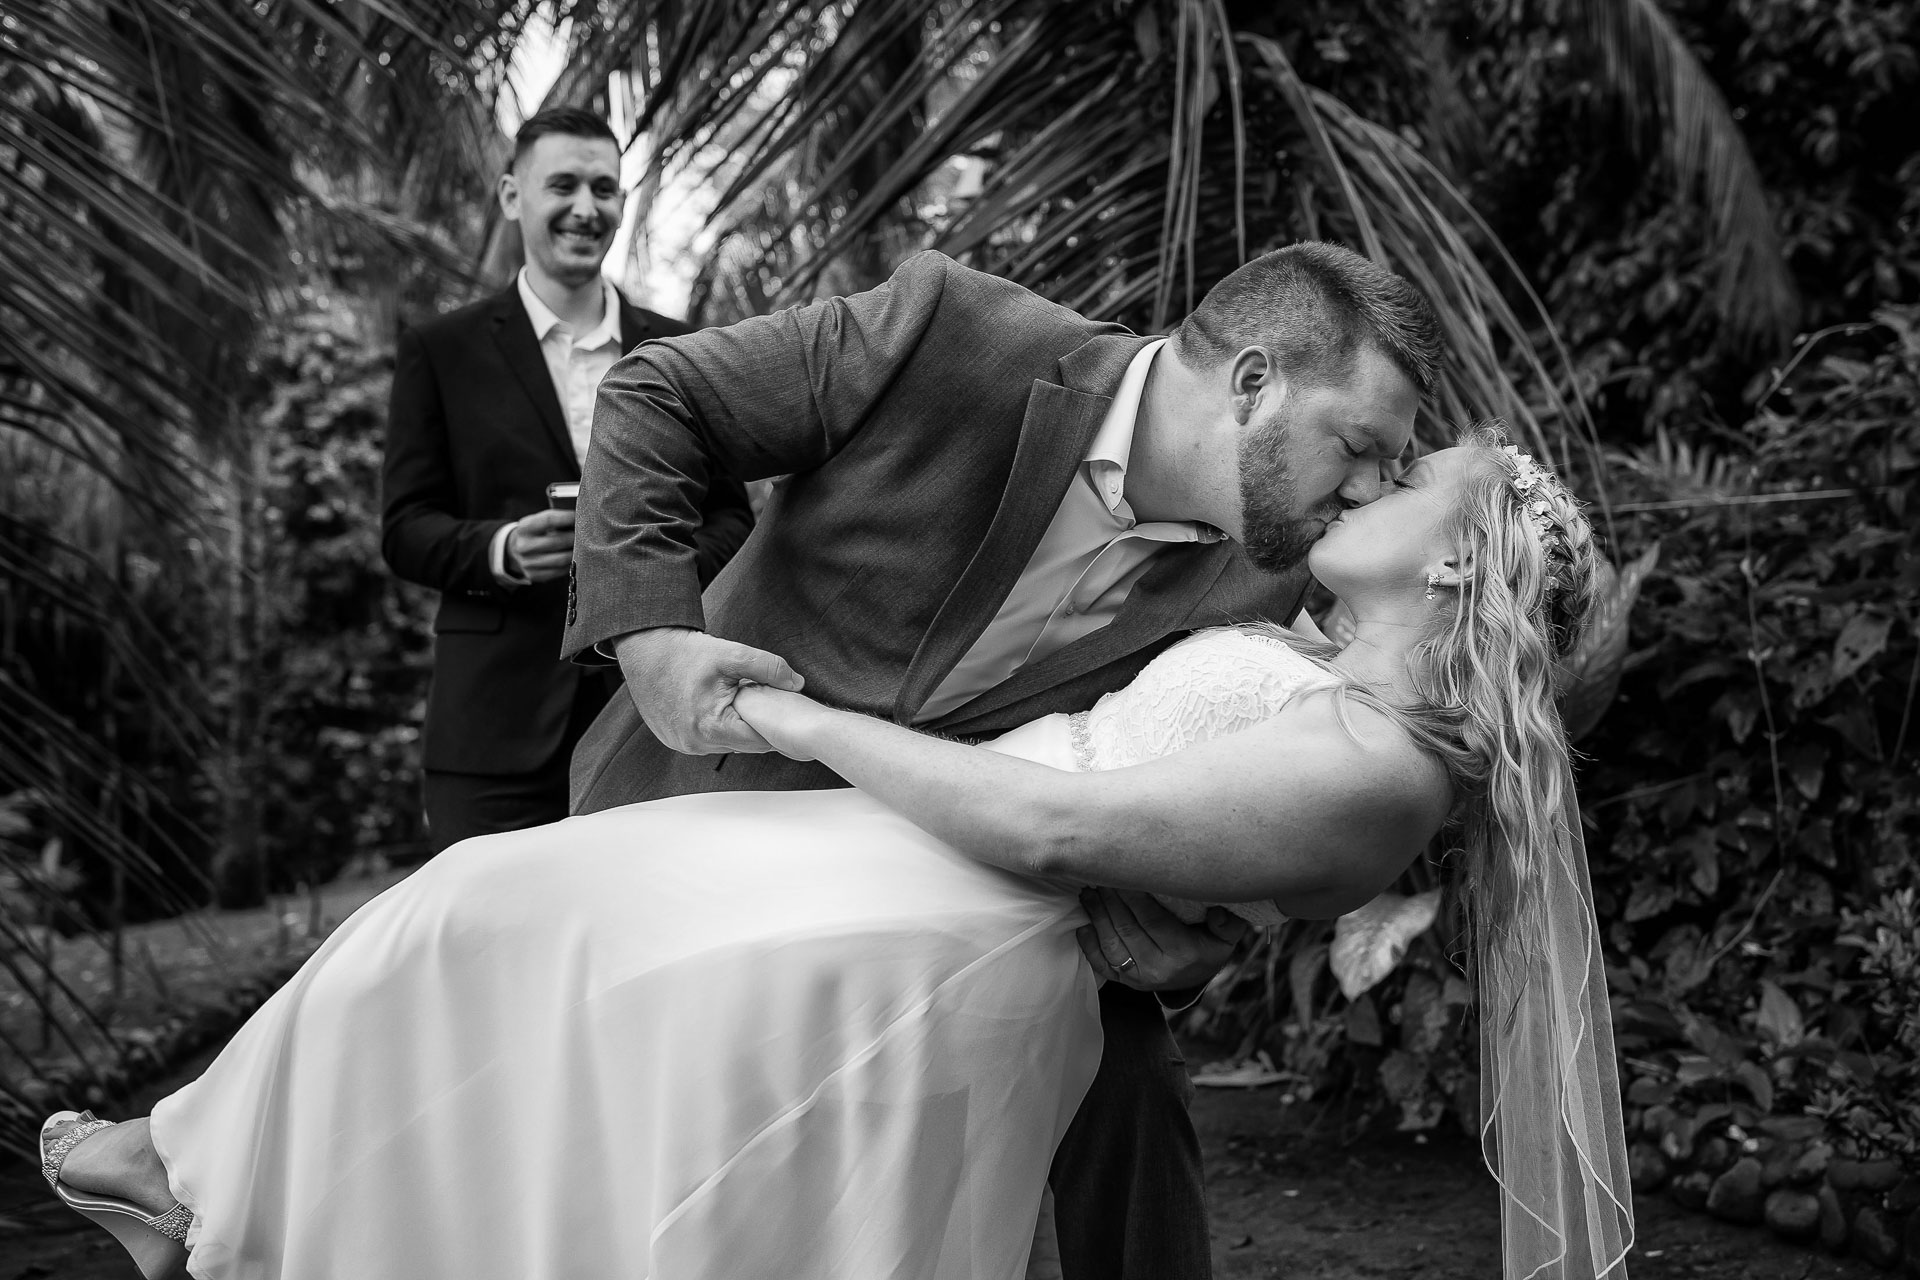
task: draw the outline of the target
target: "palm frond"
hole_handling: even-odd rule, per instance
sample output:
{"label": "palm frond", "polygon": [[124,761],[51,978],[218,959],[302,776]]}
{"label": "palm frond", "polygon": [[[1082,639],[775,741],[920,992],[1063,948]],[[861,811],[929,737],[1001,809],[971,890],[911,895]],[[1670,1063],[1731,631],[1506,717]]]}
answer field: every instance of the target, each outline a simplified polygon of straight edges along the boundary
{"label": "palm frond", "polygon": [[1799,320],[1798,293],[1787,267],[1775,220],[1751,152],[1719,88],[1656,0],[1568,0],[1567,22],[1596,53],[1610,98],[1628,125],[1628,135],[1643,154],[1658,154],[1682,192],[1699,191],[1720,259],[1715,305],[1726,323],[1749,340],[1783,345]]}
{"label": "palm frond", "polygon": [[[1581,470],[1598,484],[1603,476],[1596,433],[1543,304],[1465,195],[1410,143],[1394,131],[1364,119],[1332,95],[1304,83],[1277,41],[1253,36],[1243,38],[1288,99],[1319,159],[1333,219],[1351,226],[1365,254],[1418,285],[1434,305],[1445,331],[1451,359],[1438,394],[1437,412],[1425,410],[1428,442],[1444,444],[1458,426],[1492,415],[1504,418],[1537,450],[1571,472],[1577,446],[1588,464]],[[1537,407],[1507,369],[1507,361],[1517,362],[1541,402]],[[1529,313],[1525,318],[1508,302],[1508,290],[1527,301]],[[1558,377],[1539,352],[1542,345],[1556,358]],[[1563,383],[1574,390],[1572,399],[1558,390]],[[1496,280],[1489,258],[1502,274]]]}
{"label": "palm frond", "polygon": [[[1253,248],[1300,237],[1299,218],[1268,210],[1257,238],[1247,203],[1250,113],[1261,112],[1262,164],[1293,163],[1295,209],[1421,286],[1441,312],[1456,360],[1422,430],[1429,442],[1449,438],[1452,425],[1498,414],[1536,448],[1568,464],[1576,451],[1593,463],[1592,425],[1578,395],[1544,308],[1464,194],[1412,144],[1302,80],[1276,39],[1234,32],[1217,0],[1170,0],[1134,8],[1132,23],[1091,23],[1069,6],[1022,7],[1003,0],[867,0],[831,11],[794,0],[672,11],[678,25],[660,36],[644,120],[658,120],[652,162],[664,167],[726,136],[734,142],[713,219],[730,256],[750,223],[762,252],[785,253],[803,224],[821,228],[811,247],[778,270],[760,266],[777,302],[802,299],[839,256],[872,239],[955,156],[989,158],[979,196],[932,227],[930,243],[1086,312],[1162,332]],[[907,67],[887,66],[862,14],[921,32]],[[822,143],[823,131],[873,82],[887,86],[855,125]],[[696,73],[694,89],[674,88],[667,68]],[[782,165],[801,152],[820,158],[804,172]],[[765,186],[773,174],[793,190],[774,198]],[[849,191],[848,175],[864,171],[869,179]],[[787,211],[769,221],[769,200]]]}

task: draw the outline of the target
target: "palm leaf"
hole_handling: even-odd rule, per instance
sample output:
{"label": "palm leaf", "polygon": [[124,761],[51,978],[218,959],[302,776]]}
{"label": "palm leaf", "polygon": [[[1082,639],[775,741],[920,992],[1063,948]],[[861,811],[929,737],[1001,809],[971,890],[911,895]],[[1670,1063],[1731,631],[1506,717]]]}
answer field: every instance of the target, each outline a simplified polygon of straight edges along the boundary
{"label": "palm leaf", "polygon": [[1717,311],[1735,331],[1752,340],[1782,345],[1797,325],[1800,305],[1767,197],[1751,152],[1719,89],[1656,0],[1569,0],[1567,21],[1597,55],[1610,98],[1627,123],[1629,137],[1644,154],[1658,154],[1682,192],[1700,191],[1720,260],[1716,296]]}
{"label": "palm leaf", "polygon": [[[1414,282],[1433,303],[1444,329],[1451,358],[1432,409],[1422,408],[1428,442],[1447,444],[1455,427],[1492,415],[1504,418],[1536,450],[1572,473],[1576,445],[1588,465],[1581,469],[1598,483],[1603,475],[1594,428],[1573,378],[1571,366],[1543,304],[1463,193],[1399,134],[1364,119],[1336,98],[1303,82],[1278,42],[1262,37],[1245,37],[1301,122],[1327,179],[1322,187],[1334,221],[1350,226],[1365,254]],[[1506,367],[1509,360],[1519,363],[1542,403],[1536,407]],[[1508,301],[1508,289],[1528,302],[1525,320]],[[1557,359],[1558,378],[1538,352],[1542,344]],[[1491,259],[1502,274],[1498,280],[1485,260]],[[1574,389],[1571,400],[1558,389],[1562,384]]]}

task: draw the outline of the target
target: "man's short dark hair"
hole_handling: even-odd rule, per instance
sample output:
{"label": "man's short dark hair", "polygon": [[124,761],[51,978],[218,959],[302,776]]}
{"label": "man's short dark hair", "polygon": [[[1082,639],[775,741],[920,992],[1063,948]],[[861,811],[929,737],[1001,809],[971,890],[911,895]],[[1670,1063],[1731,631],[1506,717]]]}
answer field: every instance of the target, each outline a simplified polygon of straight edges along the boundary
{"label": "man's short dark hair", "polygon": [[544,109],[525,119],[515,136],[514,149],[509,168],[516,168],[526,153],[542,136],[559,135],[609,141],[618,148],[619,142],[607,122],[595,113],[583,107],[572,106]]}
{"label": "man's short dark hair", "polygon": [[1323,242],[1303,242],[1262,255],[1221,279],[1172,335],[1182,361],[1201,368],[1210,368],[1251,346],[1271,350],[1289,380],[1304,387],[1338,384],[1350,375],[1361,348],[1371,347],[1386,357],[1410,379],[1424,398],[1432,393],[1445,353],[1438,322],[1427,299],[1408,281],[1349,249]]}

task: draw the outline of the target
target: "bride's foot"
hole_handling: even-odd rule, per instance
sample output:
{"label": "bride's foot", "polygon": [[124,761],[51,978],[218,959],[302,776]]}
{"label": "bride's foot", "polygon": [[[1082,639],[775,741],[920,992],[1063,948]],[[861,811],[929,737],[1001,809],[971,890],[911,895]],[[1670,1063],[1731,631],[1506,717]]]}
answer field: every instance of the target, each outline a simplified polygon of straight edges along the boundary
{"label": "bride's foot", "polygon": [[68,1206],[110,1232],[129,1253],[144,1280],[178,1280],[185,1275],[186,1250],[184,1242],[194,1219],[187,1207],[173,1203],[164,1169],[151,1143],[148,1122],[144,1119],[118,1125],[96,1120],[88,1113],[61,1112],[49,1118],[40,1131],[41,1166],[56,1195]]}
{"label": "bride's foot", "polygon": [[[134,1203],[150,1215],[159,1215],[174,1205],[166,1173],[149,1137],[150,1120],[143,1118],[114,1124],[88,1136],[68,1152],[59,1172],[60,1182],[72,1191],[114,1197]],[[81,1120],[76,1119],[52,1126],[49,1138],[56,1139]]]}

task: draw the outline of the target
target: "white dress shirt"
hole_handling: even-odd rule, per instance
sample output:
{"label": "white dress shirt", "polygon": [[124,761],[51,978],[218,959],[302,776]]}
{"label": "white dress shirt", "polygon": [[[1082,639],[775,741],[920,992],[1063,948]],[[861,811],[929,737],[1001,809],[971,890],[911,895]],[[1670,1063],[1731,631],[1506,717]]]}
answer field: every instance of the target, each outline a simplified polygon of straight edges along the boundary
{"label": "white dress shirt", "polygon": [[[594,401],[599,382],[621,355],[620,298],[611,282],[601,277],[604,294],[603,316],[597,327],[576,338],[571,327],[535,294],[524,266],[517,276],[517,291],[533,328],[562,410],[577,459],[583,466],[590,440]],[[505,552],[507,539],[518,522],[514,520],[497,531],[490,546],[490,568],[496,580],[507,586],[525,585],[527,579],[508,570]]]}
{"label": "white dress shirt", "polygon": [[1125,497],[1125,481],[1140,403],[1151,366],[1166,339],[1144,345],[1129,364],[1114,399],[1052,521],[996,615],[915,716],[916,724],[933,720],[1000,683],[1022,666],[1040,659],[1111,622],[1157,553],[1169,544],[1220,541],[1225,535],[1208,525],[1185,521],[1137,522]]}

